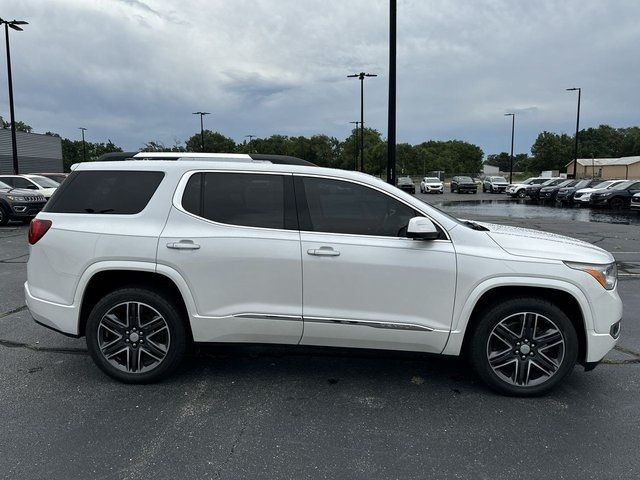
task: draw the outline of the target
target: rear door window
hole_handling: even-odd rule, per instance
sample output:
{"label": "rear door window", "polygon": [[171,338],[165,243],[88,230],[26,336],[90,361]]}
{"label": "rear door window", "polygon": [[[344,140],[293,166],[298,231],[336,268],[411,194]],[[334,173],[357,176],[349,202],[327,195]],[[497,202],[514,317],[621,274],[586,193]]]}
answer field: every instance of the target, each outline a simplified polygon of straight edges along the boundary
{"label": "rear door window", "polygon": [[193,174],[186,185],[182,200],[182,207],[188,212],[203,218],[224,224],[275,229],[297,229],[297,220],[291,175],[284,175],[225,172],[203,172]]}
{"label": "rear door window", "polygon": [[57,190],[43,210],[48,212],[57,213],[114,214],[123,214],[128,215],[140,213],[146,206],[157,189],[164,176],[164,172],[144,171],[118,171],[104,170],[102,171],[87,171],[73,172]]}

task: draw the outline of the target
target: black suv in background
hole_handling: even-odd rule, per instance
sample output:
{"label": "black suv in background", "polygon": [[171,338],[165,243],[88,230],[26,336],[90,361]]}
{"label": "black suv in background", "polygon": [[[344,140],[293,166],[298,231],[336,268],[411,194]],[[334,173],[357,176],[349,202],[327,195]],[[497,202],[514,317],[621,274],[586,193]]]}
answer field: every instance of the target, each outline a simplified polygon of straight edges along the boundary
{"label": "black suv in background", "polygon": [[593,188],[604,181],[600,179],[584,179],[577,182],[572,185],[559,188],[556,194],[556,201],[561,204],[572,204],[574,201],[574,197],[576,192],[581,189],[588,188]]}
{"label": "black suv in background", "polygon": [[416,193],[416,189],[415,184],[411,178],[411,177],[406,176],[404,177],[399,177],[397,181],[397,187],[402,190],[411,194],[415,194]]}
{"label": "black suv in background", "polygon": [[552,178],[540,184],[534,184],[526,186],[526,192],[529,197],[534,200],[538,200],[540,192],[542,188],[547,187],[555,186],[567,181],[566,179],[562,178]]}
{"label": "black suv in background", "polygon": [[571,187],[579,182],[578,180],[566,180],[555,185],[542,187],[539,191],[538,197],[540,201],[555,201],[558,191],[562,188]]}
{"label": "black suv in background", "polygon": [[36,216],[44,206],[46,204],[46,200],[44,196],[29,190],[16,189],[4,183],[0,182],[0,226],[5,225],[11,220],[19,220],[26,223]]}
{"label": "black suv in background", "polygon": [[467,176],[455,176],[451,178],[450,189],[451,192],[462,193],[477,193],[477,185],[471,177]]}
{"label": "black suv in background", "polygon": [[604,206],[613,209],[617,209],[628,208],[631,203],[631,199],[636,193],[640,193],[640,180],[626,180],[604,191],[591,193],[590,202],[590,206]]}

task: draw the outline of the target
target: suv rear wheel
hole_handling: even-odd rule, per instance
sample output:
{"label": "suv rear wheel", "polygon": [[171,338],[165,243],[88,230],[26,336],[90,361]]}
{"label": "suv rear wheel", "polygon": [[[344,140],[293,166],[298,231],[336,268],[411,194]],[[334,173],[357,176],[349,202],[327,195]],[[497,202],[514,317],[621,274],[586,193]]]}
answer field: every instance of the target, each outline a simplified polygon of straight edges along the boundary
{"label": "suv rear wheel", "polygon": [[470,359],[480,378],[493,389],[504,394],[516,396],[536,396],[546,393],[571,372],[576,362],[578,353],[578,340],[574,326],[564,312],[555,305],[544,299],[533,297],[508,300],[485,311],[482,315],[472,335],[469,347]]}
{"label": "suv rear wheel", "polygon": [[147,383],[156,381],[167,375],[179,365],[185,350],[186,332],[178,310],[174,304],[153,291],[141,288],[123,288],[110,293],[100,300],[91,311],[86,326],[86,340],[89,351],[95,363],[109,376],[126,383]]}

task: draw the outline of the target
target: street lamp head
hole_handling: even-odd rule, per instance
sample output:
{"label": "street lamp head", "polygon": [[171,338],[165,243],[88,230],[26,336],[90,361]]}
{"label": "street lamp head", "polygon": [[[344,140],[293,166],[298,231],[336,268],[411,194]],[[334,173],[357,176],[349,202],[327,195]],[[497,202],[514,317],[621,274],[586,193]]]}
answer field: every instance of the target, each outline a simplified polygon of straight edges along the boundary
{"label": "street lamp head", "polygon": [[371,74],[367,73],[363,76],[370,77],[377,77],[377,74]]}
{"label": "street lamp head", "polygon": [[515,116],[515,113],[505,113],[504,116]]}
{"label": "street lamp head", "polygon": [[197,112],[193,112],[194,115],[207,115],[211,113],[209,112],[203,112],[199,111]]}
{"label": "street lamp head", "polygon": [[84,127],[79,127],[77,128],[83,131],[85,131],[88,129]]}
{"label": "street lamp head", "polygon": [[571,88],[567,88],[566,91],[574,91],[581,90],[581,88],[579,87],[573,87]]}
{"label": "street lamp head", "polygon": [[5,24],[10,28],[14,30],[21,31],[23,31],[23,29],[17,25],[26,25],[29,23],[25,21],[15,20],[15,19],[11,21],[5,20],[1,18],[0,19],[0,25]]}

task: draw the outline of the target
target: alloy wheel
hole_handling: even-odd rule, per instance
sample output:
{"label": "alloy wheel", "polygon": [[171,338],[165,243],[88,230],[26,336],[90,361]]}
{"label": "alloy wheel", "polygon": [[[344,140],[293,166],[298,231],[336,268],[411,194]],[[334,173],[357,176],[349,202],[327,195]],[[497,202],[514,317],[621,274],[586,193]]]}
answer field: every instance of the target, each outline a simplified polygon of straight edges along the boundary
{"label": "alloy wheel", "polygon": [[110,309],[101,319],[98,326],[98,346],[101,353],[108,362],[119,370],[129,373],[143,373],[154,369],[164,360],[169,350],[171,337],[168,325],[163,316],[154,308],[144,303],[138,302],[125,302],[117,305]]}
{"label": "alloy wheel", "polygon": [[509,316],[500,321],[492,330],[488,338],[486,351],[489,364],[496,375],[503,381],[515,386],[528,387],[542,384],[556,374],[563,362],[566,348],[564,335],[555,322],[543,315],[531,312],[521,312]]}

